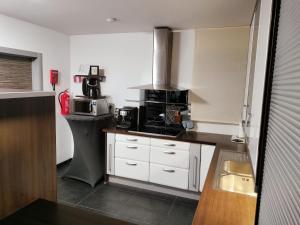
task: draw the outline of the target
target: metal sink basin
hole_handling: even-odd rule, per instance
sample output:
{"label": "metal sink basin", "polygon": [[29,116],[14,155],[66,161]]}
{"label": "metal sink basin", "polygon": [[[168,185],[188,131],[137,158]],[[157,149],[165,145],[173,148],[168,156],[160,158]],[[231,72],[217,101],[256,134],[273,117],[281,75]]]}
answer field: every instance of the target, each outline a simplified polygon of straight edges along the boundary
{"label": "metal sink basin", "polygon": [[228,174],[224,175],[221,175],[220,177],[219,184],[219,188],[222,190],[238,193],[250,195],[255,195],[254,190],[254,179],[251,177],[244,176],[232,174]]}
{"label": "metal sink basin", "polygon": [[214,184],[214,188],[217,189],[237,193],[249,195],[256,196],[256,194],[254,190],[255,186],[251,166],[247,157],[245,153],[225,151],[221,151],[219,157],[215,175]]}
{"label": "metal sink basin", "polygon": [[246,176],[252,176],[252,172],[250,163],[246,162],[241,162],[230,160],[225,160],[227,161],[223,161],[223,165],[222,168],[224,172],[241,175]]}

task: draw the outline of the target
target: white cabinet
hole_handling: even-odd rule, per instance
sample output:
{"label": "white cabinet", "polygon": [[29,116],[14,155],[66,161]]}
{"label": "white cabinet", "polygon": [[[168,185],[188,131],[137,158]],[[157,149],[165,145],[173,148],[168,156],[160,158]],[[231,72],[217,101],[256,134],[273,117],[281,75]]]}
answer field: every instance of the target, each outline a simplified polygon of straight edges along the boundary
{"label": "white cabinet", "polygon": [[215,147],[216,146],[210,145],[201,145],[201,158],[200,175],[200,183],[199,188],[200,192],[202,192],[204,185],[208,172],[211,162],[214,153]]}
{"label": "white cabinet", "polygon": [[189,166],[189,157],[190,143],[163,139],[151,138],[150,164],[150,176],[149,180],[150,182],[164,185],[168,186],[188,190]]}
{"label": "white cabinet", "polygon": [[112,175],[116,174],[115,173],[115,138],[115,134],[113,133],[107,133],[106,138],[106,173]]}
{"label": "white cabinet", "polygon": [[150,147],[150,138],[145,137],[117,134],[115,139],[115,175],[117,176],[135,179],[137,180],[148,181],[149,179],[149,169]]}
{"label": "white cabinet", "polygon": [[156,164],[150,164],[150,178],[149,180],[150,182],[164,185],[182,189],[188,189],[188,171],[187,169],[183,169]]}
{"label": "white cabinet", "polygon": [[172,149],[155,147],[151,147],[150,159],[150,163],[155,163],[170,166],[186,169],[190,168],[189,167],[189,151],[185,151]]}
{"label": "white cabinet", "polygon": [[149,163],[138,161],[116,158],[115,161],[115,175],[118,176],[135,179],[137,180],[148,181],[149,179]]}
{"label": "white cabinet", "polygon": [[151,138],[151,146],[164,148],[186,150],[187,152],[190,148],[190,143],[184,142],[175,141],[171,140],[159,139],[155,138]]}
{"label": "white cabinet", "polygon": [[129,159],[141,161],[149,162],[150,148],[150,146],[144,145],[127,143],[118,141],[116,141],[115,148],[115,157]]}
{"label": "white cabinet", "polygon": [[107,133],[107,174],[144,181],[149,181],[153,183],[196,192],[202,191],[214,151],[215,147],[210,145],[193,144],[186,142],[154,138],[143,137],[132,135],[130,135]]}
{"label": "white cabinet", "polygon": [[119,141],[128,143],[132,143],[146,145],[150,145],[150,138],[146,137],[136,136],[132,135],[116,134],[116,141]]}

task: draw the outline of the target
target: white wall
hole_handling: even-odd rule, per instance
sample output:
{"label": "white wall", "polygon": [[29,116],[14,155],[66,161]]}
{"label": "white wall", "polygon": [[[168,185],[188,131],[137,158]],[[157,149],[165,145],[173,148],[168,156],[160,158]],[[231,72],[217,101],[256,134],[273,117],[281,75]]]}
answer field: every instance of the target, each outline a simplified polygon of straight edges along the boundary
{"label": "white wall", "polygon": [[261,120],[262,109],[265,79],[266,68],[268,49],[269,36],[270,24],[272,5],[272,0],[262,0],[260,4],[259,21],[258,26],[257,48],[256,53],[253,86],[253,92],[252,96],[250,124],[249,139],[249,149],[253,167],[256,174],[257,159],[258,155],[258,148],[260,132]]}
{"label": "white wall", "polygon": [[180,87],[185,88],[191,88],[191,84],[193,79],[194,65],[195,44],[196,40],[196,30],[187,30],[183,31],[178,31],[173,33],[173,46],[172,53],[171,76],[171,83]]}
{"label": "white wall", "polygon": [[192,119],[199,121],[204,121],[231,124],[238,124],[241,120],[241,115],[243,103],[247,68],[247,61],[249,34],[249,27],[230,27],[226,28],[217,28],[199,29],[196,33],[196,40],[194,66],[194,70],[193,77],[190,88],[192,92]]}
{"label": "white wall", "polygon": [[[173,35],[173,44],[172,67],[172,73],[171,79],[173,84],[185,88],[191,89],[191,93],[197,85],[192,81],[195,80],[195,65],[198,64],[195,54],[199,54],[196,49],[197,41],[197,35],[199,32],[199,30],[185,30],[183,31],[175,31]],[[209,121],[205,121],[199,122],[195,121],[194,131],[212,133],[235,135],[239,134],[239,125],[232,123],[224,123]],[[248,31],[248,27],[242,27],[240,28],[236,28],[247,34]],[[242,90],[244,80],[243,77],[240,81]],[[238,112],[242,105],[240,102],[237,108]],[[246,42],[243,49],[247,51],[247,45]],[[229,29],[220,29],[219,28],[220,32],[225,31]],[[202,29],[202,32],[208,31],[210,29]],[[245,71],[241,76],[242,77],[246,75]],[[246,57],[245,56],[244,64],[247,62]],[[199,81],[198,85],[201,85],[201,81]],[[193,107],[193,99],[192,100],[192,109]],[[193,98],[193,93],[190,97]],[[222,113],[222,110],[217,112]],[[247,40],[247,37],[244,39]]]}
{"label": "white wall", "polygon": [[[51,86],[49,83],[49,69],[59,69],[60,75],[59,84],[56,91],[57,93],[69,87],[70,83],[70,61],[69,36],[35,25],[19,20],[2,15],[0,15],[0,46],[5,47],[42,53],[43,57],[43,82],[44,90],[51,90]],[[71,157],[72,157],[71,142],[71,133],[66,121],[59,113],[59,107],[56,101],[56,135],[57,157],[57,162],[59,163]]]}
{"label": "white wall", "polygon": [[[125,100],[130,99],[137,100],[139,95],[139,91],[127,89],[129,87],[152,83],[152,65],[153,37],[153,33],[124,33],[122,34],[86,35],[79,35],[71,36],[71,74],[75,75],[78,71],[80,64],[93,64],[100,65],[105,71],[107,78],[106,82],[102,83],[102,94],[110,96],[112,101],[117,107],[121,107],[125,105],[136,105]],[[197,31],[193,30],[186,30],[184,31],[178,31],[174,32],[172,68],[172,83],[184,87],[193,89],[195,83],[195,75],[194,71],[195,61],[195,55],[196,35]],[[217,133],[234,134],[238,133],[238,124],[214,123],[207,123],[203,120],[202,123],[197,123],[195,129],[199,131]],[[81,84],[76,84],[71,81],[71,89],[74,95],[82,95],[81,90]],[[241,75],[241,79],[234,85],[240,85],[239,90],[244,88],[246,69]],[[241,96],[241,101],[236,109],[232,109],[232,113],[240,112],[242,105],[243,94]],[[237,28],[247,33],[250,28]],[[248,48],[247,36],[246,37],[245,45],[241,49]],[[247,62],[247,54],[245,54],[245,62]]]}
{"label": "white wall", "polygon": [[[77,74],[80,64],[93,64],[98,65],[105,70],[105,74],[107,77],[106,82],[101,83],[102,91],[102,95],[107,95],[111,97],[111,101],[118,107],[121,107],[125,105],[132,105],[133,103],[126,102],[126,99],[133,100],[137,100],[139,96],[139,91],[128,89],[128,87],[137,86],[141,84],[150,84],[152,81],[152,50],[153,46],[152,33],[123,33],[119,34],[91,35],[85,35],[71,36],[71,75]],[[82,95],[81,88],[81,84],[72,82],[72,91],[74,95]]]}

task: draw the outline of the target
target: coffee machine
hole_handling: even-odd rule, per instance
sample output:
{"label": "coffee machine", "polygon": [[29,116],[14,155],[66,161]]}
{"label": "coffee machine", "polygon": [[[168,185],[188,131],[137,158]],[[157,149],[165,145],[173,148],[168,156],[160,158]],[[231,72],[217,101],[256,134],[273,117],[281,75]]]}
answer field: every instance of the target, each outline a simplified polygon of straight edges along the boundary
{"label": "coffee machine", "polygon": [[96,99],[100,98],[101,94],[100,80],[99,80],[98,76],[94,76],[90,75],[83,79],[82,84],[82,89],[83,95],[84,95],[91,99]]}
{"label": "coffee machine", "polygon": [[135,130],[137,129],[138,113],[138,108],[136,107],[131,107],[127,106],[122,108],[117,108],[115,112],[115,116],[117,124],[117,128],[129,130]]}

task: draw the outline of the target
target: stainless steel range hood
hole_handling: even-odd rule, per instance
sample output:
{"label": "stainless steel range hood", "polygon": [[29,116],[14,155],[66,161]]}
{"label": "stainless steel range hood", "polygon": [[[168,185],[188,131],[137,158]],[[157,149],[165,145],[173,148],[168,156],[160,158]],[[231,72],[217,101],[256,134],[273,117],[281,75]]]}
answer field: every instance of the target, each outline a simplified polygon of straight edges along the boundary
{"label": "stainless steel range hood", "polygon": [[167,27],[155,27],[153,34],[153,63],[152,80],[152,84],[144,85],[135,87],[131,87],[131,89],[139,89],[162,90],[168,90],[172,91],[181,90],[188,90],[186,89],[182,89],[171,85],[171,72],[172,52],[173,38],[173,34],[171,29]]}

